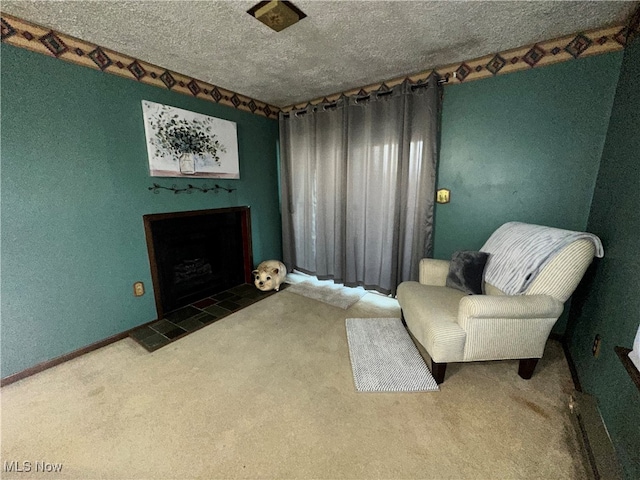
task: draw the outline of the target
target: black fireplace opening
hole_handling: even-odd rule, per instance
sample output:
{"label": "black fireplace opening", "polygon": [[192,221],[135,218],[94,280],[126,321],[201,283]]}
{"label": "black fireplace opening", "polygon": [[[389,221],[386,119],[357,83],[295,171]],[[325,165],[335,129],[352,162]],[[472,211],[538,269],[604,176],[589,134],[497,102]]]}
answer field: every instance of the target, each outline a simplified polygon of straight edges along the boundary
{"label": "black fireplace opening", "polygon": [[252,264],[251,255],[249,207],[237,207],[233,208],[150,215],[144,215],[145,228],[159,319],[165,314],[235,286],[250,282]]}

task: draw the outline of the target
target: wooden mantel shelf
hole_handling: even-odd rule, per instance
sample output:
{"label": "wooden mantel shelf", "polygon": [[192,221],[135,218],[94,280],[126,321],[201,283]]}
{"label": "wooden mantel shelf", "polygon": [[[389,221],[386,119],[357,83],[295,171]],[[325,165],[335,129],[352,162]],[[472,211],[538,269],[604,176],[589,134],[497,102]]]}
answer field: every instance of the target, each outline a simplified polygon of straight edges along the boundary
{"label": "wooden mantel shelf", "polygon": [[617,354],[625,367],[631,378],[634,382],[636,386],[640,389],[640,372],[633,362],[631,360],[628,355],[631,351],[631,349],[623,347],[617,346],[613,348]]}

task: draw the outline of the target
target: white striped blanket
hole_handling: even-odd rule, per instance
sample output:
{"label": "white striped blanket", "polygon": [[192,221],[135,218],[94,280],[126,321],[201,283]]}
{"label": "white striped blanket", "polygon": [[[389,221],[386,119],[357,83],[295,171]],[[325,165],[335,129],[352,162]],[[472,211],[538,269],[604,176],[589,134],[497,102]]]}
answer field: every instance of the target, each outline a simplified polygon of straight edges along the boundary
{"label": "white striped blanket", "polygon": [[593,241],[596,250],[595,255],[600,258],[604,255],[603,247],[599,238],[592,234],[518,222],[510,222],[501,226],[494,232],[480,250],[490,254],[485,270],[485,281],[493,285],[509,295],[521,294],[526,290],[546,264],[561,250],[570,243],[576,240],[585,238]]}

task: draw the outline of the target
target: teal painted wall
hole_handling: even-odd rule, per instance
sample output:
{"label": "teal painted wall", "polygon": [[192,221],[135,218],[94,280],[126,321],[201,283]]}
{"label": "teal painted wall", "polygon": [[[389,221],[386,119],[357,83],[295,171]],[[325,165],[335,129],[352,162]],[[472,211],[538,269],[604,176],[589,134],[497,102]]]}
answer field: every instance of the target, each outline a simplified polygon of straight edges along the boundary
{"label": "teal painted wall", "polygon": [[[251,206],[254,262],[281,257],[281,229],[278,198],[276,148],[278,129],[276,121],[96,71],[2,44],[1,98],[2,102],[1,146],[2,316],[1,343],[2,377],[85,346],[154,319],[156,315],[142,219],[143,214],[247,205]],[[241,179],[216,182],[237,189],[232,193],[178,195],[165,191],[155,195],[147,189],[154,181],[164,186],[211,185],[216,181],[149,177],[141,104],[145,99],[237,122]],[[132,284],[139,280],[144,282],[148,292],[141,298],[132,297]]]}
{"label": "teal painted wall", "polygon": [[[636,40],[625,52],[587,229],[602,238],[606,256],[595,264],[587,286],[577,292],[585,301],[578,301],[578,294],[571,312],[568,328],[570,335],[570,349],[584,391],[597,397],[602,414],[628,479],[640,479],[640,392],[630,378],[614,351],[616,345],[631,348],[640,320],[640,49],[640,40]],[[602,336],[601,354],[596,358],[592,356],[591,348],[596,333]]]}
{"label": "teal painted wall", "polygon": [[[438,187],[451,189],[451,203],[436,206],[434,245],[434,258],[449,259],[455,250],[478,250],[497,227],[508,221],[520,221],[582,231],[586,228],[590,205],[604,143],[622,55],[618,52],[578,60],[463,84],[445,86],[442,119],[441,145]],[[566,315],[559,320],[554,329],[558,334],[565,331]]]}
{"label": "teal painted wall", "polygon": [[434,257],[448,259],[454,251],[462,249],[478,249],[495,229],[505,222],[515,220],[580,230],[586,227],[592,195],[604,143],[622,56],[619,52],[572,61],[468,83],[444,87],[441,144],[438,187],[451,189],[451,203],[436,206],[436,222],[434,245]]}

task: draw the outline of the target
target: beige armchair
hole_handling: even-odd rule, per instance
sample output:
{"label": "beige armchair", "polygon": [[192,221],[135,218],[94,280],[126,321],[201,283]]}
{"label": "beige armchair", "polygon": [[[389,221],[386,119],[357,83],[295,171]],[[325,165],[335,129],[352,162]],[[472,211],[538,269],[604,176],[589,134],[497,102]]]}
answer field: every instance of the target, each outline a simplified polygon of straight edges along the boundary
{"label": "beige armchair", "polygon": [[[595,255],[602,256],[602,247],[597,237],[570,231],[563,244],[544,261],[523,292],[508,295],[495,285],[485,281],[483,295],[469,295],[459,290],[445,286],[450,261],[423,259],[420,264],[419,282],[402,282],[398,288],[397,297],[402,310],[403,320],[414,340],[421,344],[430,356],[432,373],[438,384],[443,383],[447,363],[491,360],[520,359],[518,374],[525,379],[531,378],[538,359],[542,357],[546,342],[553,326],[562,312],[564,303],[574,291]],[[504,253],[499,245],[488,249],[489,240],[480,251],[490,251],[489,262],[502,260],[503,265],[511,265],[514,252]],[[526,249],[515,248],[516,257],[520,250],[526,254]],[[544,231],[545,227],[532,226]]]}

